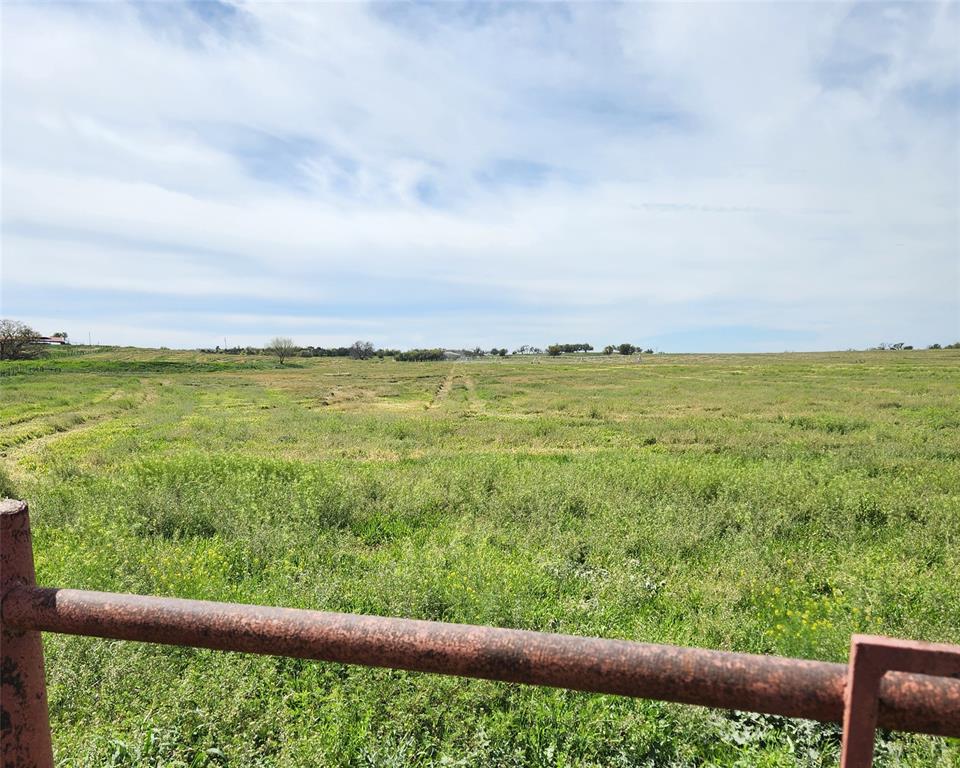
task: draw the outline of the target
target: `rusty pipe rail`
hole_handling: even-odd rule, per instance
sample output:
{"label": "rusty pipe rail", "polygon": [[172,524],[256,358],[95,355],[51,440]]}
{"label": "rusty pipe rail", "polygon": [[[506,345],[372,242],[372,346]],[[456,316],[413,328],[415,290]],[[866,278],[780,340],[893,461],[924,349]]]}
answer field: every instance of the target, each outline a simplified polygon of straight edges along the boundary
{"label": "rusty pipe rail", "polygon": [[0,758],[4,765],[53,767],[40,631],[306,658],[549,686],[783,715],[844,723],[841,768],[870,768],[874,727],[960,737],[960,647],[854,635],[849,667],[823,662],[457,624],[43,587],[36,587],[28,510],[25,502],[0,500],[0,642],[2,677]]}
{"label": "rusty pipe rail", "polygon": [[[2,601],[2,621],[9,627],[27,631],[44,631],[303,658],[532,684],[838,722],[842,721],[847,667],[842,664],[644,643],[415,620],[66,589],[18,586],[10,590]],[[884,728],[960,737],[960,679],[891,672],[882,679],[879,692],[879,724]]]}

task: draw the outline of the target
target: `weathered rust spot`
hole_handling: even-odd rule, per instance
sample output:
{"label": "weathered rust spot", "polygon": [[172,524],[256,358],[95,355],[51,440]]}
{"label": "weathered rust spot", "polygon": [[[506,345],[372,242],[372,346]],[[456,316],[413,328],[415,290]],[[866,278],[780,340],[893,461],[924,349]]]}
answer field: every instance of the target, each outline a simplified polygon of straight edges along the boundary
{"label": "weathered rust spot", "polygon": [[[846,667],[840,664],[644,643],[415,620],[75,590],[19,586],[10,591],[3,605],[4,618],[12,625],[27,629],[330,661],[558,687],[840,722],[843,716]],[[886,728],[960,737],[960,680],[892,671],[880,683],[879,724]]]}
{"label": "weathered rust spot", "polygon": [[[5,765],[45,768],[53,764],[46,696],[41,638],[38,631],[13,626],[4,615],[0,603],[0,645],[3,651],[0,663],[0,682],[3,704],[0,722],[0,752]],[[18,588],[33,586],[35,578],[28,508],[24,502],[4,499],[0,503],[0,600]]]}
{"label": "weathered rust spot", "polygon": [[[924,677],[933,675],[955,679],[960,673],[960,646],[919,642],[856,634],[851,637],[851,648],[844,699],[843,739],[841,757],[841,768],[869,768],[872,764],[875,731],[878,719],[878,701],[882,695],[881,686],[887,673],[895,671],[916,673]],[[954,716],[953,729],[960,729],[960,716]],[[913,681],[907,681],[907,685],[914,685]]]}

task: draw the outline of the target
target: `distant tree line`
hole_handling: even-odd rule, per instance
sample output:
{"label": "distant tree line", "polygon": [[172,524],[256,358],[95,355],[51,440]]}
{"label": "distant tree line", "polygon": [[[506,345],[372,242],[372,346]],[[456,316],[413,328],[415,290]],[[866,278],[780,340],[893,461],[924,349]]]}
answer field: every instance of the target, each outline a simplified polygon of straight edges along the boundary
{"label": "distant tree line", "polygon": [[371,342],[362,342],[358,341],[349,347],[342,347],[328,348],[307,346],[300,348],[300,357],[350,357],[354,359],[363,359],[392,357],[399,353],[400,350],[375,348]]}
{"label": "distant tree line", "polygon": [[603,348],[603,355],[611,355],[615,353],[618,353],[622,355],[631,355],[640,353],[647,354],[654,354],[653,349],[648,349],[644,350],[640,347],[634,345],[630,343],[622,343],[618,345],[608,345]]}
{"label": "distant tree line", "polygon": [[[508,355],[543,355],[558,356],[569,353],[589,353],[595,348],[588,342],[551,344],[546,350],[532,345],[522,345],[511,352],[506,348],[493,347],[488,350],[477,347],[469,349],[417,348],[405,351],[375,348],[370,341],[358,341],[348,347],[334,347],[296,346],[289,338],[277,337],[263,348],[249,346],[222,348],[218,346],[198,350],[204,353],[257,355],[276,355],[282,364],[284,359],[296,355],[300,357],[349,357],[362,360],[373,358],[392,357],[399,361],[434,361],[447,359],[451,357],[478,358],[487,356],[504,357]],[[631,355],[645,351],[629,342],[615,346],[609,345],[602,350],[607,356],[616,352],[623,355]],[[653,354],[653,349],[646,349],[645,354]]]}
{"label": "distant tree line", "polygon": [[588,343],[576,343],[568,344],[556,344],[550,345],[547,349],[547,354],[551,356],[558,356],[565,353],[585,352],[592,351],[593,347]]}
{"label": "distant tree line", "polygon": [[395,355],[395,359],[399,361],[410,362],[441,361],[446,359],[446,351],[440,348],[434,348],[432,349],[413,349],[402,352]]}
{"label": "distant tree line", "polygon": [[316,357],[350,357],[356,359],[362,359],[392,357],[399,354],[399,350],[375,348],[370,341],[358,341],[348,347],[336,347],[296,346],[291,339],[284,337],[276,337],[264,347],[248,346],[201,348],[200,353],[238,355],[272,355],[285,358],[295,355],[303,358]]}
{"label": "distant tree line", "polygon": [[[200,353],[237,355],[258,355],[273,354],[269,344],[263,347],[246,346],[203,348],[199,349]],[[330,348],[307,346],[297,348],[297,355],[303,357],[351,357],[351,347],[334,347]]]}
{"label": "distant tree line", "polygon": [[[913,350],[914,346],[900,342],[895,343],[880,343],[873,349],[876,351],[890,351]],[[927,346],[927,350],[954,349],[960,349],[960,341],[949,344],[942,345],[938,343],[934,343]]]}
{"label": "distant tree line", "polygon": [[505,348],[492,348],[489,350],[484,350],[479,347],[472,348],[474,349],[455,350],[451,350],[451,352],[470,358],[475,358],[487,356],[506,356],[509,351]]}
{"label": "distant tree line", "polygon": [[[243,347],[200,349],[206,353],[258,355],[265,354],[276,356],[281,364],[289,357],[348,357],[360,360],[390,357],[403,362],[441,361],[451,358],[478,358],[486,356],[527,355],[547,354],[554,357],[569,353],[587,353],[593,351],[593,346],[587,342],[551,344],[546,350],[530,345],[522,345],[509,353],[506,347],[486,350],[480,348],[449,350],[441,348],[418,348],[405,351],[376,348],[370,341],[357,341],[347,347],[334,347],[296,346],[290,338],[278,337],[262,348],[248,346]],[[5,360],[11,355],[30,356],[41,354],[34,342],[37,333],[17,321],[4,320],[0,330],[0,353]],[[654,354],[654,350],[629,343],[621,343],[617,345],[608,344],[601,350],[604,355],[619,354],[625,356],[640,354]],[[875,350],[913,350],[913,346],[900,342],[879,344]],[[960,349],[960,342],[945,345],[931,344],[926,349]],[[66,338],[65,332],[53,335]]]}
{"label": "distant tree line", "polygon": [[445,349],[441,348],[419,349],[413,349],[403,352],[399,352],[394,355],[396,360],[406,362],[418,362],[444,360],[450,358],[464,358],[473,359],[488,356],[503,357],[510,353],[507,348],[493,348],[486,350],[479,347],[469,349]]}
{"label": "distant tree line", "polygon": [[[445,350],[440,348],[401,350],[377,348],[369,341],[358,340],[349,346],[335,347],[298,346],[288,337],[276,337],[263,347],[246,346],[203,348],[199,352],[234,355],[272,355],[277,357],[281,366],[288,357],[348,357],[360,360],[391,357],[399,361],[439,361],[454,357],[478,358],[486,356],[527,355],[544,355],[544,349],[530,345],[522,345],[510,353],[506,348]],[[13,319],[1,319],[0,324],[0,360],[30,359],[43,356],[46,352],[44,342],[48,340],[27,324]],[[593,346],[587,342],[551,344],[545,351],[550,356],[581,352],[585,353],[593,351]],[[644,349],[629,342],[616,345],[606,345],[602,351],[604,355],[620,354],[626,356],[642,353],[653,354],[653,349]],[[874,350],[894,351],[913,350],[914,346],[901,342],[879,344]],[[948,344],[933,343],[927,346],[928,350],[945,350],[960,349],[960,341]],[[50,338],[68,340],[68,334],[62,330],[52,334]]]}

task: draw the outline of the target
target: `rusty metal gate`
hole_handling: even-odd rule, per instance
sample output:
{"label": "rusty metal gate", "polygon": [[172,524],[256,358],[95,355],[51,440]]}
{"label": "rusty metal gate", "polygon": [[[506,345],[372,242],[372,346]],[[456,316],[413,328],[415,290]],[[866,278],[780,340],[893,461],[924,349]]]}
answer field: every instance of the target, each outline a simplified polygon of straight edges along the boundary
{"label": "rusty metal gate", "polygon": [[427,621],[43,587],[36,586],[27,504],[9,499],[0,503],[0,616],[2,620],[2,765],[50,767],[53,763],[40,631],[293,657],[548,686],[844,723],[841,768],[866,768],[871,765],[875,727],[945,736],[960,737],[960,646],[853,635],[849,665],[779,657]]}

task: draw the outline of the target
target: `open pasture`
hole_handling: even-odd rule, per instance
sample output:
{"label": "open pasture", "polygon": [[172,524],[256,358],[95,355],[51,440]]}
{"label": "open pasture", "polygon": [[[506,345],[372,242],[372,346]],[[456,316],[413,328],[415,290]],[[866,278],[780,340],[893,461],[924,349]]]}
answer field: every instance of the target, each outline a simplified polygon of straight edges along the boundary
{"label": "open pasture", "polygon": [[[1,378],[0,427],[4,492],[30,501],[39,580],[42,584],[464,622],[844,661],[852,631],[939,641],[960,642],[960,350],[769,355],[519,358],[437,363],[297,357],[281,368],[267,359],[162,351],[77,349],[36,363],[22,363]],[[55,749],[63,765],[618,765],[815,766],[835,764],[839,740],[837,727],[610,697],[388,671],[47,635],[45,643]],[[950,766],[960,764],[960,745],[930,738],[895,734],[881,740],[877,765]]]}

